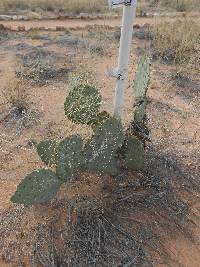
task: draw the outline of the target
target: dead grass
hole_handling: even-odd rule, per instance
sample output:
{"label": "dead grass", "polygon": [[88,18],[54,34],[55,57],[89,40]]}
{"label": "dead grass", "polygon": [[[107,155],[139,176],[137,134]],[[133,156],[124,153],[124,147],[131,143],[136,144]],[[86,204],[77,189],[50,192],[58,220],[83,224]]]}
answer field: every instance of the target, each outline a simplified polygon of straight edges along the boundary
{"label": "dead grass", "polygon": [[196,67],[194,68],[198,68],[200,63],[200,31],[199,22],[187,19],[182,20],[178,20],[174,22],[164,21],[161,23],[155,25],[153,30],[154,34],[154,37],[152,41],[153,55],[154,57],[159,58],[166,63],[173,63],[191,65]]}
{"label": "dead grass", "polygon": [[11,125],[15,125],[17,131],[21,132],[24,128],[27,128],[31,126],[36,123],[39,119],[39,112],[35,107],[31,101],[30,93],[29,91],[30,87],[28,83],[20,76],[21,77],[14,78],[8,82],[2,91],[2,101],[3,101],[2,105],[4,108],[2,114],[2,116],[0,122],[4,122],[6,126]]}
{"label": "dead grass", "polygon": [[[199,0],[149,0],[149,6],[152,7],[157,7],[163,9],[161,8],[166,8],[170,10],[174,10],[179,12],[183,12],[187,11],[196,10],[196,11],[200,9],[200,4]],[[140,1],[145,3],[148,1]]]}
{"label": "dead grass", "polygon": [[14,108],[20,110],[26,109],[27,106],[29,101],[28,98],[28,86],[26,82],[22,79],[19,79],[15,78],[17,79],[12,79],[3,89],[3,95],[6,106],[7,104],[10,108]]}
{"label": "dead grass", "polygon": [[34,11],[38,8],[48,11],[53,11],[56,9],[64,10],[77,14],[83,12],[95,13],[102,12],[107,8],[108,8],[108,5],[106,0],[75,0],[71,1],[69,0],[50,0],[52,1],[44,0],[1,0],[0,6],[0,10],[8,11],[12,9],[16,10],[17,9],[25,10],[26,9],[30,9]]}
{"label": "dead grass", "polygon": [[162,6],[165,6],[176,10],[177,11],[182,12],[187,11],[198,8],[200,7],[200,2],[197,0],[162,0],[160,1]]}
{"label": "dead grass", "polygon": [[[26,10],[28,9],[33,11],[42,10],[49,11],[53,11],[57,10],[70,12],[75,14],[84,13],[95,13],[108,11],[108,5],[107,0],[72,0],[74,1],[66,0],[1,0],[0,5],[0,12],[8,12],[11,10]],[[163,10],[183,12],[187,11],[196,10],[194,11],[200,10],[200,0],[139,0],[138,5],[138,11],[147,11],[150,9],[159,9]]]}

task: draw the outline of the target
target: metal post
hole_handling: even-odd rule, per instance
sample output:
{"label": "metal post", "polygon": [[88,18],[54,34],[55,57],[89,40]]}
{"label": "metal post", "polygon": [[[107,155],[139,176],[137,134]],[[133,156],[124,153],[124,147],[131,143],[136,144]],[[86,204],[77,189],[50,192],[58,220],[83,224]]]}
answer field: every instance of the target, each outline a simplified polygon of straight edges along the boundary
{"label": "metal post", "polygon": [[133,26],[136,10],[137,0],[136,0],[134,4],[135,5],[124,5],[123,10],[123,18],[121,32],[120,46],[119,53],[118,67],[117,76],[117,83],[115,92],[114,111],[114,117],[121,119],[122,111],[123,111],[124,99],[124,93],[127,80],[128,72],[128,66],[130,54],[132,38],[133,30]]}

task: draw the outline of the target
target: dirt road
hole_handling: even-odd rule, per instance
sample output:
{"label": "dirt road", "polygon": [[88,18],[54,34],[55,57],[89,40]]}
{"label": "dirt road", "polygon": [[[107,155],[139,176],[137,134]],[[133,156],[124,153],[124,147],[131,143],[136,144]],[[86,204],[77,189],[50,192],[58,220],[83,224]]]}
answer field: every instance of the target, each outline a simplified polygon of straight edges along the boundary
{"label": "dirt road", "polygon": [[[1,24],[14,30],[18,30],[18,27],[23,27],[27,30],[31,29],[32,28],[40,28],[42,27],[46,29],[50,29],[52,30],[57,28],[55,27],[63,27],[69,29],[73,29],[77,28],[79,29],[84,28],[88,25],[105,25],[114,27],[116,26],[120,26],[121,24],[121,18],[107,18],[103,19],[86,19],[82,20],[78,19],[74,19],[52,20],[41,20],[19,21],[0,21],[0,25]],[[135,21],[135,24],[142,26],[147,23],[151,24],[151,25],[155,23],[156,22],[160,22],[164,20],[168,20],[172,21],[177,19],[177,17],[170,18],[164,17],[146,17],[148,18],[137,17]],[[196,17],[193,18],[200,20],[200,18]]]}

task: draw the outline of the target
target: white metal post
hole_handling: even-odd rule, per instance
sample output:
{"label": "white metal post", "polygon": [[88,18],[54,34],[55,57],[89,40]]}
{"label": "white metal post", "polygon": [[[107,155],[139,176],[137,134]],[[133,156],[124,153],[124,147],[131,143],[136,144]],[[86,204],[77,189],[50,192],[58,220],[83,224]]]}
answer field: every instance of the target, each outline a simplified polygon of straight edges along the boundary
{"label": "white metal post", "polygon": [[115,92],[114,109],[114,117],[118,118],[120,119],[122,114],[124,102],[124,93],[127,80],[128,72],[128,66],[130,54],[132,38],[133,31],[133,27],[136,10],[137,0],[135,0],[133,5],[124,5],[123,10],[123,16],[121,32],[120,46],[119,53],[118,67],[117,74],[117,83]]}

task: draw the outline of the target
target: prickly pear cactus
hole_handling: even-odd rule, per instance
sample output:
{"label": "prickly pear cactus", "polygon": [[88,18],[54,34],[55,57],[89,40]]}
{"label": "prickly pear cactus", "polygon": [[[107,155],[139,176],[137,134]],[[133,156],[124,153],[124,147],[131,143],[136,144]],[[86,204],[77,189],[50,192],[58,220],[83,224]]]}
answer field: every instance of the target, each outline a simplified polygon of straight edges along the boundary
{"label": "prickly pear cactus", "polygon": [[133,89],[133,91],[135,99],[135,103],[134,120],[135,124],[145,124],[145,122],[147,103],[146,94],[147,92],[150,79],[150,58],[146,55],[141,58],[141,59],[139,63],[135,78]]}
{"label": "prickly pear cactus", "polygon": [[146,56],[143,56],[139,62],[135,77],[134,83],[133,86],[133,93],[135,98],[140,100],[144,98],[146,96],[146,92],[147,92],[150,79],[150,60],[149,56],[145,55]]}
{"label": "prickly pear cactus", "polygon": [[44,140],[39,143],[37,147],[37,152],[41,159],[47,166],[51,166],[56,164],[57,160],[57,156],[58,144],[56,141],[50,140]]}
{"label": "prickly pear cactus", "polygon": [[87,85],[79,85],[72,90],[66,100],[64,105],[65,111],[66,116],[71,120],[76,123],[89,124],[89,122],[93,120],[97,115],[99,111],[101,104],[102,99],[101,96],[98,91],[97,88]]}
{"label": "prickly pear cactus", "polygon": [[118,148],[122,145],[124,138],[121,123],[117,119],[111,118],[104,122],[102,126],[98,129],[93,137],[86,145],[84,151],[86,159],[87,168],[92,171],[102,174],[107,174],[116,175],[118,171],[118,167],[117,154]]}
{"label": "prickly pear cactus", "polygon": [[63,141],[60,144],[58,148],[57,165],[57,169],[56,171],[59,178],[61,180],[65,182],[69,181],[73,175],[77,173],[79,171],[84,167],[85,160],[82,151],[82,140],[80,136],[78,135],[74,135],[67,138]]}
{"label": "prickly pear cactus", "polygon": [[100,113],[99,113],[96,118],[94,118],[91,122],[90,120],[90,124],[94,132],[98,130],[103,124],[104,122],[110,118],[111,118],[110,114],[108,112],[104,111]]}
{"label": "prickly pear cactus", "polygon": [[61,183],[54,172],[45,169],[41,169],[41,170],[34,171],[30,174],[27,175],[22,182],[18,185],[17,190],[10,200],[14,203],[16,203],[30,205],[34,204],[43,203],[48,201],[52,199],[58,191],[60,187]]}
{"label": "prickly pear cactus", "polygon": [[134,121],[138,122],[139,123],[143,123],[145,119],[146,113],[147,104],[147,100],[145,99],[141,101],[140,101],[138,105],[135,110],[134,115]]}
{"label": "prickly pear cactus", "polygon": [[134,170],[139,170],[144,166],[145,154],[145,141],[149,141],[149,131],[145,124],[146,109],[147,103],[146,95],[150,78],[150,60],[148,56],[144,56],[140,61],[138,67],[133,88],[135,99],[135,105],[134,118],[124,136],[120,121],[112,117],[105,111],[99,113],[102,99],[97,89],[86,84],[82,85],[78,85],[71,90],[65,102],[65,113],[68,118],[76,123],[86,124],[91,125],[94,131],[94,135],[86,144],[83,149],[83,141],[79,135],[74,135],[67,138],[58,144],[57,142],[49,140],[42,141],[37,147],[37,151],[40,157],[45,164],[56,169],[56,173],[50,170],[44,169],[37,170],[26,176],[24,180],[18,185],[17,190],[11,198],[12,202],[29,205],[46,202],[52,199],[55,195],[63,182],[69,182],[72,177],[81,171],[91,171],[100,174],[117,175],[119,170],[119,165]]}
{"label": "prickly pear cactus", "polygon": [[136,136],[130,136],[126,142],[125,149],[125,162],[127,167],[131,169],[136,171],[142,169],[142,168],[144,165],[145,156],[145,152],[143,144]]}

